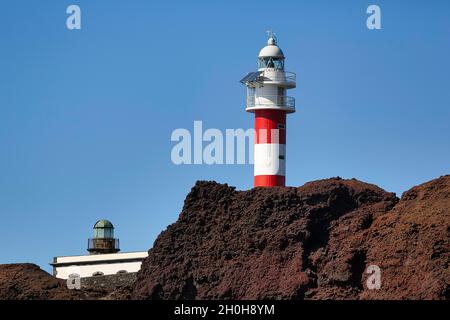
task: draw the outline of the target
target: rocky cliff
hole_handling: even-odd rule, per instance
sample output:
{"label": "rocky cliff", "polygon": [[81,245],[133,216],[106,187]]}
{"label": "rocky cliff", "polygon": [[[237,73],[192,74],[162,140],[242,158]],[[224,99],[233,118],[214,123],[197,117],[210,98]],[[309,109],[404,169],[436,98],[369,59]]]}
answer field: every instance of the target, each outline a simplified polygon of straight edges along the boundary
{"label": "rocky cliff", "polygon": [[[335,178],[311,182],[297,188],[257,188],[247,191],[237,191],[231,187],[213,182],[197,182],[185,199],[184,207],[177,221],[160,234],[146,258],[133,286],[106,290],[106,286],[84,288],[80,291],[67,290],[65,281],[56,279],[33,264],[18,264],[0,265],[0,299],[314,299],[449,299],[450,217],[450,176],[445,176],[415,187],[404,193],[400,199],[376,186],[355,180]],[[368,289],[368,266],[376,266],[380,270],[381,288]]]}
{"label": "rocky cliff", "polygon": [[[135,282],[132,297],[140,299],[449,299],[449,275],[450,176],[445,176],[416,187],[405,193],[400,200],[396,196],[373,185],[354,180],[335,178],[307,183],[299,188],[257,188],[247,191],[237,191],[231,187],[213,182],[198,182],[187,197],[178,220],[159,235]],[[377,265],[381,272],[381,289],[369,290],[366,284],[368,265]]]}

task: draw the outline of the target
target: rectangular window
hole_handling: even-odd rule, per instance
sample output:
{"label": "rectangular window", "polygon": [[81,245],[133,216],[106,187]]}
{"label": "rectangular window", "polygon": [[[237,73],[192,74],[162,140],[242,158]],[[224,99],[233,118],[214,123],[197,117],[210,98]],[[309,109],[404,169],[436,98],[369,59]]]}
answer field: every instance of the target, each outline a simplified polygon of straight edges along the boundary
{"label": "rectangular window", "polygon": [[283,124],[278,124],[277,127],[279,129],[285,129],[285,125]]}

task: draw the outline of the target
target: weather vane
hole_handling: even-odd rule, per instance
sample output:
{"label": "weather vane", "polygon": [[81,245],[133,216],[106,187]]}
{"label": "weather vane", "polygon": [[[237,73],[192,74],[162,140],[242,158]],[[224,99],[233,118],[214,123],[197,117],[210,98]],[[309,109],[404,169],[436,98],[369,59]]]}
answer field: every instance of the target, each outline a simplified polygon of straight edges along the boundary
{"label": "weather vane", "polygon": [[269,38],[274,38],[272,39],[276,40],[276,34],[272,31],[274,30],[270,29],[266,31],[266,33]]}

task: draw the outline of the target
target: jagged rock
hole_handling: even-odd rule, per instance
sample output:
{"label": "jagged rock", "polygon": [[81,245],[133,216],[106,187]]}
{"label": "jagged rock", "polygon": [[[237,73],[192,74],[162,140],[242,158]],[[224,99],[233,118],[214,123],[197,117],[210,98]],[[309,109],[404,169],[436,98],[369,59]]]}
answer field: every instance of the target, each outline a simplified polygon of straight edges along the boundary
{"label": "jagged rock", "polygon": [[[247,191],[237,191],[231,187],[213,182],[198,181],[187,197],[178,221],[167,228],[158,238],[143,265],[133,289],[132,297],[140,299],[404,299],[448,299],[448,285],[450,176],[445,176],[414,188],[404,194],[401,200],[376,186],[358,181],[335,178],[308,183],[298,188],[257,188]],[[382,286],[380,290],[369,290],[366,285],[366,267],[370,264],[378,265],[382,272]]]}
{"label": "jagged rock", "polygon": [[80,299],[82,296],[80,292],[68,289],[65,281],[56,278],[44,271],[34,264],[25,263],[23,264],[8,264],[0,265],[0,300],[31,300],[76,299]]}

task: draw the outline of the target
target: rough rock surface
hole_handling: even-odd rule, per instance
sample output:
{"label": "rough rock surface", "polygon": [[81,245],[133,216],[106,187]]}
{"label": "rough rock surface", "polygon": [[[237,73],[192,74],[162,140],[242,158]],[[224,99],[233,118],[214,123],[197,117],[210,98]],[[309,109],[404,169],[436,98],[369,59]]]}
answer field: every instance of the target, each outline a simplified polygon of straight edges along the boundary
{"label": "rough rock surface", "polygon": [[0,265],[0,300],[32,300],[65,299],[80,299],[82,295],[79,292],[67,289],[67,286],[65,281],[55,278],[46,272],[40,269],[37,265],[25,263],[23,264],[8,264]]}
{"label": "rough rock surface", "polygon": [[[335,178],[308,183],[298,188],[257,188],[247,191],[237,191],[231,187],[213,182],[198,182],[187,197],[179,219],[160,234],[144,263],[133,289],[132,297],[140,299],[409,299],[449,299],[449,272],[450,176],[445,176],[414,188],[404,194],[401,200],[376,186],[358,181]],[[381,290],[368,290],[366,269],[371,264],[381,268]]]}
{"label": "rough rock surface", "polygon": [[413,188],[403,194],[400,202],[386,215],[380,217],[374,221],[367,239],[367,261],[379,264],[383,271],[383,289],[378,292],[365,291],[360,298],[385,299],[450,299],[450,273],[449,269],[450,253],[450,176],[446,176]]}
{"label": "rough rock surface", "polygon": [[57,279],[34,264],[26,263],[21,264],[8,264],[0,265],[0,300],[95,300],[99,299],[104,300],[130,299],[131,289],[130,284],[135,280],[135,274],[117,275],[94,278],[84,278],[81,282],[82,286],[81,290],[68,290],[66,280]]}

